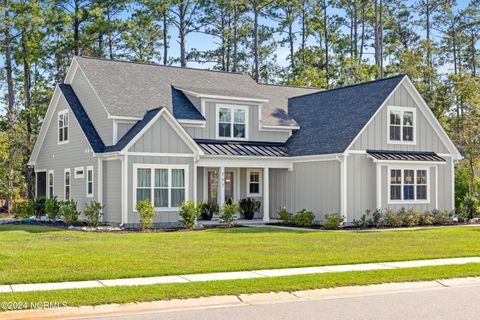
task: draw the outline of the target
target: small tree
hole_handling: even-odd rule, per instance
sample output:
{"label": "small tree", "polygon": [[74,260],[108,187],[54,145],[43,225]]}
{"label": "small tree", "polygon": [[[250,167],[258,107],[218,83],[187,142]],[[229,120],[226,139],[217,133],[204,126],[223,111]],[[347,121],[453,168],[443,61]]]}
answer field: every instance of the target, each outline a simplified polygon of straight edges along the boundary
{"label": "small tree", "polygon": [[78,219],[80,214],[78,210],[77,209],[77,203],[73,200],[64,200],[66,201],[61,201],[60,204],[59,215],[62,216],[66,225],[74,225],[78,223]]}
{"label": "small tree", "polygon": [[54,221],[58,218],[59,214],[60,205],[58,199],[57,201],[57,197],[56,196],[52,198],[48,198],[45,203],[45,212],[50,220]]}
{"label": "small tree", "polygon": [[156,214],[155,209],[149,200],[144,200],[142,201],[138,201],[136,205],[136,210],[139,216],[141,228],[142,231],[144,231],[151,228],[153,224],[153,218],[154,218]]}
{"label": "small tree", "polygon": [[232,202],[232,203],[225,202],[222,207],[220,211],[219,216],[220,220],[224,223],[229,227],[233,226],[233,225],[235,218],[236,213],[240,210],[238,204]]}
{"label": "small tree", "polygon": [[103,207],[99,202],[95,201],[90,201],[87,205],[85,210],[84,213],[87,219],[87,224],[91,227],[98,227],[102,216],[102,212],[101,212]]}
{"label": "small tree", "polygon": [[33,210],[36,217],[40,217],[44,215],[45,215],[45,208],[46,198],[44,197],[40,197],[32,201]]}
{"label": "small tree", "polygon": [[193,229],[194,225],[195,227],[197,217],[201,214],[203,206],[206,205],[202,202],[195,202],[191,200],[187,201],[182,202],[180,209],[179,214],[182,219],[181,221],[184,226],[188,229]]}

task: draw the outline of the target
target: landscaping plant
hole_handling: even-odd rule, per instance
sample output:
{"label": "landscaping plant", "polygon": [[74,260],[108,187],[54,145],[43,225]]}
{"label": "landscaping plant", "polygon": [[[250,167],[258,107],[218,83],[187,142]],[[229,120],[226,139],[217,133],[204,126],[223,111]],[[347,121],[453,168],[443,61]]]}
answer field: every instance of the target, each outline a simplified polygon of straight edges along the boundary
{"label": "landscaping plant", "polygon": [[284,207],[285,208],[281,208],[277,213],[277,214],[279,218],[282,222],[282,223],[287,225],[291,224],[292,214],[293,213],[288,212],[286,208]]}
{"label": "landscaping plant", "polygon": [[255,212],[259,212],[261,205],[260,201],[250,198],[245,198],[240,201],[239,204],[240,209],[245,218],[250,220],[253,219]]}
{"label": "landscaping plant", "polygon": [[292,224],[298,227],[311,227],[313,224],[315,217],[312,211],[309,211],[305,209],[303,209],[294,215],[293,215],[291,219]]}
{"label": "landscaping plant", "polygon": [[325,220],[323,224],[323,228],[329,230],[333,230],[340,229],[340,227],[344,220],[344,218],[341,214],[337,213],[334,213],[330,214],[326,214],[325,216]]}
{"label": "landscaping plant", "polygon": [[136,210],[139,216],[141,230],[144,231],[151,228],[153,224],[153,219],[156,214],[155,209],[149,200],[144,200],[142,201],[138,201],[136,205]]}
{"label": "landscaping plant", "polygon": [[60,202],[60,204],[59,215],[63,217],[64,223],[69,226],[71,225],[75,225],[78,223],[78,219],[80,214],[77,209],[77,203],[73,200],[65,200]]}
{"label": "landscaping plant", "polygon": [[87,220],[87,225],[91,227],[98,227],[100,224],[101,219],[102,215],[102,211],[103,207],[99,202],[95,201],[90,201],[86,206],[84,213]]}
{"label": "landscaping plant", "polygon": [[40,217],[44,215],[45,215],[45,206],[46,198],[44,197],[40,197],[32,201],[33,211],[36,217]]}
{"label": "landscaping plant", "polygon": [[209,203],[204,204],[201,209],[201,218],[205,220],[211,220],[214,214],[219,212],[219,206],[218,204],[213,202],[209,202]]}
{"label": "landscaping plant", "polygon": [[26,201],[22,201],[14,202],[12,209],[12,213],[13,213],[15,217],[28,218],[34,215],[33,205],[31,201],[29,200],[24,200]]}
{"label": "landscaping plant", "polygon": [[191,200],[187,201],[185,201],[181,204],[179,212],[180,217],[182,218],[181,222],[187,229],[191,229],[195,226],[197,217],[200,215],[205,204],[204,202],[195,202]]}
{"label": "landscaping plant", "polygon": [[224,223],[229,227],[233,226],[236,214],[239,210],[239,208],[238,204],[237,204],[232,201],[229,202],[231,202],[230,204],[227,200],[223,205],[220,211],[219,216],[220,220]]}
{"label": "landscaping plant", "polygon": [[56,196],[52,197],[54,198],[48,198],[45,202],[45,212],[48,217],[51,221],[55,221],[59,216],[59,212],[60,206],[59,201],[58,201]]}

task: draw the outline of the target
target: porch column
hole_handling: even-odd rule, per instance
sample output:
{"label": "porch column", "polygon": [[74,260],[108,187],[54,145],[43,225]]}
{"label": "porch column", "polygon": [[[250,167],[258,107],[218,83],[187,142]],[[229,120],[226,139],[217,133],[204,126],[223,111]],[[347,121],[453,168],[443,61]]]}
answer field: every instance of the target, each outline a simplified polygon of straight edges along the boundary
{"label": "porch column", "polygon": [[225,166],[224,168],[223,166],[219,168],[219,183],[220,187],[218,199],[219,203],[219,205],[223,205],[225,201]]}
{"label": "porch column", "polygon": [[268,222],[270,221],[269,214],[269,168],[267,167],[263,169],[263,220],[264,222]]}

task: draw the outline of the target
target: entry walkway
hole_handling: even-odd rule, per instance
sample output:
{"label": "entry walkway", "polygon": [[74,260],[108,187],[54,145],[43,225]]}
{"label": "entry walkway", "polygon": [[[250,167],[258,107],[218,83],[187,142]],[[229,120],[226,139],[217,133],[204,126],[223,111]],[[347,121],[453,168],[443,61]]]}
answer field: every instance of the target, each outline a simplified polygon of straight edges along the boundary
{"label": "entry walkway", "polygon": [[121,286],[149,285],[158,284],[228,280],[247,279],[297,275],[321,273],[376,270],[430,266],[451,265],[458,265],[470,263],[480,263],[480,257],[466,257],[464,258],[454,258],[390,262],[361,264],[341,265],[310,267],[279,269],[256,270],[252,271],[224,272],[153,277],[116,279],[48,283],[22,284],[0,285],[0,292],[22,292],[85,288]]}

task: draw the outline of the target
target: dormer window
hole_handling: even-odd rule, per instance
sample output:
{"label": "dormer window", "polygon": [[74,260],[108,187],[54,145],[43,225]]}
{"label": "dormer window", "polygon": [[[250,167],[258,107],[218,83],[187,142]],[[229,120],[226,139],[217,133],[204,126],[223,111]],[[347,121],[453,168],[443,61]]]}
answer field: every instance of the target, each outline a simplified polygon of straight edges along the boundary
{"label": "dormer window", "polygon": [[396,107],[388,107],[388,143],[397,144],[415,144],[415,136],[416,132],[415,128],[416,118],[416,108]]}
{"label": "dormer window", "polygon": [[63,110],[59,112],[58,113],[58,143],[61,144],[66,143],[68,142],[69,134],[69,115],[68,110]]}
{"label": "dormer window", "polygon": [[243,106],[221,104],[217,104],[217,138],[222,139],[247,139],[247,125],[248,111],[247,107]]}

